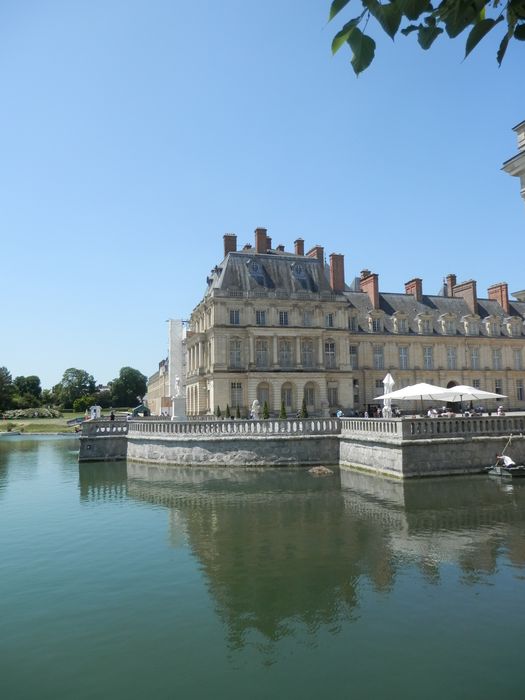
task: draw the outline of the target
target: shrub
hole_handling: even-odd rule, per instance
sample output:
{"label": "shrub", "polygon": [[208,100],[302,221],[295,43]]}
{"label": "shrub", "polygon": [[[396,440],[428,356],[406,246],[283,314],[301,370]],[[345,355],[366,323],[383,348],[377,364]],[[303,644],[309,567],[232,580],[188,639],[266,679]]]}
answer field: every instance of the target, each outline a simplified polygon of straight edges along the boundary
{"label": "shrub", "polygon": [[279,416],[280,419],[286,419],[287,417],[287,415],[284,401],[282,401],[281,404]]}
{"label": "shrub", "polygon": [[220,406],[217,406],[216,416],[217,418],[221,418],[222,415],[221,412]]}
{"label": "shrub", "polygon": [[299,415],[299,418],[304,419],[308,418],[308,414],[306,406],[306,402],[304,398],[303,399],[302,404]]}
{"label": "shrub", "polygon": [[235,417],[238,419],[242,418],[241,417],[240,408],[237,404]]}
{"label": "shrub", "polygon": [[225,416],[227,419],[231,418],[230,408],[228,403],[226,406]]}
{"label": "shrub", "polygon": [[264,419],[268,419],[269,417],[269,409],[267,401],[265,401],[263,406],[262,417]]}

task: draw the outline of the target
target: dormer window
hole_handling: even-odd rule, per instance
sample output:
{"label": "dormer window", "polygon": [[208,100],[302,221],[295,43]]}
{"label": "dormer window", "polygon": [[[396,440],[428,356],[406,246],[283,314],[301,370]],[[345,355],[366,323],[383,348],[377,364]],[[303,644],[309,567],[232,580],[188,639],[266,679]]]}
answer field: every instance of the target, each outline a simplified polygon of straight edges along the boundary
{"label": "dormer window", "polygon": [[371,326],[372,332],[381,332],[382,328],[381,319],[377,318],[372,318],[371,321]]}
{"label": "dormer window", "polygon": [[508,335],[512,337],[519,337],[522,332],[522,324],[521,320],[517,319],[512,319],[507,321],[506,326]]}
{"label": "dormer window", "polygon": [[455,335],[456,329],[456,328],[454,320],[450,319],[445,319],[443,325],[443,329],[445,334],[448,335]]}
{"label": "dormer window", "polygon": [[430,334],[433,332],[433,328],[432,319],[428,318],[419,318],[418,321],[419,334]]}
{"label": "dormer window", "polygon": [[352,332],[356,332],[358,329],[357,317],[353,315],[348,317],[348,329]]}
{"label": "dormer window", "polygon": [[464,320],[464,329],[465,335],[472,336],[477,336],[479,333],[479,326],[477,321],[473,319]]}
{"label": "dormer window", "polygon": [[394,326],[395,332],[399,333],[403,333],[403,334],[408,332],[408,323],[407,319],[403,318],[396,318],[398,317],[394,318]]}
{"label": "dormer window", "polygon": [[498,336],[500,331],[499,324],[496,320],[492,319],[488,319],[486,322],[485,326],[487,335],[494,336]]}

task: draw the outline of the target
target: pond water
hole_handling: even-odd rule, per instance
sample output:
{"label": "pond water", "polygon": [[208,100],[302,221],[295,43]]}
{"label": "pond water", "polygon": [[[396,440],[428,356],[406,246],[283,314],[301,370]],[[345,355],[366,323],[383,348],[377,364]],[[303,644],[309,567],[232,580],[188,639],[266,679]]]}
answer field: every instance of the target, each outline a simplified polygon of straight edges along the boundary
{"label": "pond water", "polygon": [[77,464],[78,442],[73,438],[12,436],[0,439],[0,695],[4,700],[109,698],[113,700],[143,698],[403,698],[446,699],[523,698],[525,693],[520,664],[525,605],[525,483],[506,484],[485,475],[400,483],[345,470],[323,479],[299,469],[219,469],[160,467],[129,463]]}

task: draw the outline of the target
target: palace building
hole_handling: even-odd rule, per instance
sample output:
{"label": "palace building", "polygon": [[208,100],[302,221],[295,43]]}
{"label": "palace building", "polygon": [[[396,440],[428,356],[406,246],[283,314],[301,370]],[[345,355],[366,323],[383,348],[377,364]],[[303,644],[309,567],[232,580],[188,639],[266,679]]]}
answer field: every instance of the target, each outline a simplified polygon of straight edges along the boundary
{"label": "palace building", "polygon": [[524,327],[525,291],[514,293],[511,301],[505,281],[490,286],[485,297],[479,296],[475,280],[458,283],[455,274],[448,274],[438,295],[424,294],[422,279],[416,278],[407,282],[403,293],[381,292],[378,274],[363,269],[359,277],[345,281],[344,255],[332,252],[326,263],[324,247],[316,244],[306,252],[302,238],[295,241],[293,253],[281,245],[274,246],[265,228],[256,228],[254,243],[238,249],[236,234],[224,234],[224,258],[209,274],[206,293],[192,313],[187,334],[186,411],[189,418],[227,411],[246,417],[255,398],[262,406],[266,402],[273,416],[279,413],[283,404],[287,415],[294,415],[305,401],[309,415],[327,415],[340,409],[362,411],[379,404],[373,398],[383,392],[383,379],[388,371],[394,376],[396,388],[423,381],[442,386],[467,384],[507,395],[506,407],[525,410]]}

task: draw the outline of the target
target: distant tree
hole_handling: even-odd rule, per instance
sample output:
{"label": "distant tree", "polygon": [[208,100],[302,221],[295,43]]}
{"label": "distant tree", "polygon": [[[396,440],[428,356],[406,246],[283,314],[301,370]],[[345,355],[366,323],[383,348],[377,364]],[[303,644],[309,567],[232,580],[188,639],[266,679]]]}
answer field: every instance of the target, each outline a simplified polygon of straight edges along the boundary
{"label": "distant tree", "polygon": [[89,409],[92,405],[101,405],[98,404],[96,395],[90,395],[81,397],[74,400],[73,405],[73,410],[78,413],[82,413]]}
{"label": "distant tree", "polygon": [[287,417],[287,415],[284,401],[282,401],[281,404],[279,416],[280,419],[286,419]]}
{"label": "distant tree", "polygon": [[[497,26],[504,31],[495,59],[501,65],[510,40],[525,41],[525,0],[413,0],[392,0],[382,3],[377,0],[359,0],[355,18],[348,20],[332,40],[333,54],[346,44],[352,52],[351,64],[356,75],[368,68],[374,59],[376,43],[372,37],[364,33],[364,29],[380,28],[393,40],[399,32],[405,36],[416,31],[419,46],[428,50],[438,36],[445,32],[451,40],[461,35],[468,29],[465,45],[465,58],[486,35]],[[328,19],[333,19],[349,4],[351,0],[332,0]]]}
{"label": "distant tree", "polygon": [[97,391],[94,395],[94,404],[102,407],[103,408],[110,408],[113,404],[111,391],[107,390],[103,390],[101,391]]}
{"label": "distant tree", "polygon": [[226,404],[225,417],[227,418],[231,418],[230,408],[228,403]]}
{"label": "distant tree", "polygon": [[262,414],[262,418],[264,419],[268,419],[270,415],[269,413],[269,409],[267,401],[264,401]]}
{"label": "distant tree", "polygon": [[16,393],[21,396],[26,395],[32,395],[35,399],[40,400],[42,392],[40,377],[33,375],[28,376],[18,376],[13,381]]}
{"label": "distant tree", "polygon": [[14,387],[11,374],[6,367],[0,367],[0,410],[4,410],[10,408],[12,404],[12,397],[14,393]]}
{"label": "distant tree", "polygon": [[111,382],[111,399],[114,406],[125,407],[135,406],[139,404],[146,393],[147,387],[147,377],[138,370],[130,367],[124,367],[120,369],[119,376]]}
{"label": "distant tree", "polygon": [[241,414],[239,405],[237,405],[236,410],[235,416],[238,420],[239,419],[241,418]]}
{"label": "distant tree", "polygon": [[66,408],[72,408],[74,400],[95,393],[95,381],[92,375],[88,374],[85,370],[81,370],[76,368],[69,368],[64,373],[61,382],[53,388],[53,392],[57,397],[60,403]]}
{"label": "distant tree", "polygon": [[217,407],[216,416],[217,418],[221,418],[222,414],[221,415],[221,410],[219,404]]}

